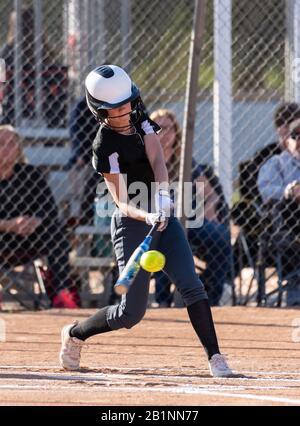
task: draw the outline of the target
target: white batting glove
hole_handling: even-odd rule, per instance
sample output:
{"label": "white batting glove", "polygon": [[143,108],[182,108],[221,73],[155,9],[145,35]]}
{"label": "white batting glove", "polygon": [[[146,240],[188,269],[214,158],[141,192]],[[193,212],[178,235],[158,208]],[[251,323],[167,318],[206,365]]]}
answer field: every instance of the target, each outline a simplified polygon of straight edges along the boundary
{"label": "white batting glove", "polygon": [[155,193],[155,208],[158,212],[162,211],[165,213],[166,217],[170,217],[171,215],[171,211],[174,206],[172,200],[168,191],[166,190],[162,190],[162,189]]}
{"label": "white batting glove", "polygon": [[148,213],[145,220],[147,224],[152,226],[157,223],[160,223],[159,227],[156,229],[161,232],[165,230],[168,225],[168,219],[163,211],[162,211],[158,213]]}

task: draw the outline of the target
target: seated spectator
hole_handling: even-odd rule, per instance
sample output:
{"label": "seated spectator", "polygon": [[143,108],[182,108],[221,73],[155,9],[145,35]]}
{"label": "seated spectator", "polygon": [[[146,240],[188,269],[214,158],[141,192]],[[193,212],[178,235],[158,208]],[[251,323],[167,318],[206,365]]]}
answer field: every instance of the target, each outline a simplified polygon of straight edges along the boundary
{"label": "seated spectator", "polygon": [[[257,181],[260,168],[274,155],[280,155],[285,146],[285,143],[289,134],[289,124],[294,120],[300,117],[300,109],[298,103],[282,103],[276,110],[274,116],[274,124],[277,135],[277,140],[257,151],[253,157],[239,165],[239,197],[232,209],[232,218],[235,224],[242,227],[251,256],[255,262],[257,255],[257,243],[258,235],[261,229],[261,219],[257,213],[257,205],[261,204],[262,200],[257,184]],[[235,274],[238,274],[241,265],[248,266],[248,261],[245,255],[241,258],[238,240],[234,246],[234,258]]]}
{"label": "seated spectator", "polygon": [[71,247],[65,236],[64,230],[58,219],[58,213],[54,199],[45,179],[39,169],[25,163],[22,152],[19,135],[13,127],[8,125],[1,125],[0,130],[0,263],[0,268],[11,268],[10,259],[14,259],[14,264],[26,253],[30,253],[33,259],[42,256],[47,257],[48,265],[52,275],[52,288],[48,288],[50,298],[54,307],[77,308],[75,289],[71,290],[70,268],[68,257]]}
{"label": "seated spectator", "polygon": [[94,209],[93,207],[96,194],[96,187],[99,180],[95,174],[91,164],[92,152],[92,142],[96,135],[99,126],[88,107],[86,101],[85,97],[81,97],[76,103],[71,113],[69,122],[70,132],[71,156],[64,169],[70,171],[70,192],[69,197],[72,208],[69,216],[76,218],[76,222],[85,223],[93,219]]}
{"label": "seated spectator", "polygon": [[[204,182],[204,220],[203,227],[188,229],[188,238],[194,255],[205,261],[206,265],[205,271],[201,277],[206,287],[211,305],[218,305],[221,298],[224,284],[227,280],[230,271],[231,259],[231,249],[230,232],[228,222],[228,211],[222,189],[217,177],[214,174],[212,168],[206,165],[198,165],[193,160],[193,165],[192,182],[199,181]],[[160,110],[152,112],[151,117],[162,129],[159,135],[168,169],[170,182],[178,181],[178,174],[180,154],[181,130],[174,113],[168,110]],[[171,306],[173,298],[170,289],[171,283],[169,279],[163,272],[155,273],[156,285],[156,300],[160,306]]]}
{"label": "seated spectator", "polygon": [[[240,172],[239,185],[239,190],[241,199],[238,204],[233,210],[233,216],[237,223],[243,226],[245,221],[245,216],[249,222],[249,219],[253,213],[249,204],[252,200],[256,201],[260,201],[260,194],[257,185],[258,174],[261,167],[274,155],[279,155],[284,148],[286,139],[289,135],[289,124],[294,120],[300,117],[300,109],[298,104],[294,103],[283,103],[276,109],[274,117],[274,123],[276,130],[278,140],[271,143],[257,151],[251,159],[239,165]],[[250,227],[254,227],[252,223]]]}
{"label": "seated spectator", "polygon": [[[300,118],[295,118],[289,125],[289,134],[284,143],[284,151],[279,155],[275,155],[267,161],[259,171],[258,180],[258,186],[260,194],[264,203],[274,203],[278,205],[284,223],[284,227],[290,236],[294,236],[294,244],[288,249],[284,251],[283,261],[284,275],[300,267],[300,244],[296,242],[300,234]],[[296,276],[293,280],[289,281],[289,285],[287,293],[287,306],[300,305],[300,276]]]}
{"label": "seated spectator", "polygon": [[[274,155],[279,155],[285,148],[285,143],[289,135],[289,124],[296,119],[300,117],[300,106],[296,103],[283,103],[278,106],[275,112],[274,117],[274,125],[276,130],[277,136],[277,140],[269,144],[256,152],[253,158],[253,167],[256,169],[250,172],[253,184],[251,187],[254,192],[251,196],[259,196],[259,192],[256,184],[259,170],[263,165],[266,161]],[[248,190],[249,192],[249,182],[247,182]],[[247,188],[244,190],[247,191]]]}

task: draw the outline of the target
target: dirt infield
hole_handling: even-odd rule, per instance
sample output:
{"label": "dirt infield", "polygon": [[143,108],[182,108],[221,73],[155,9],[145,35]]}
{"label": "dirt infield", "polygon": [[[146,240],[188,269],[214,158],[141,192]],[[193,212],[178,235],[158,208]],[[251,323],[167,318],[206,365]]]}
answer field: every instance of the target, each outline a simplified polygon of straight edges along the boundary
{"label": "dirt infield", "polygon": [[300,310],[249,308],[232,308],[217,308],[213,311],[221,346],[233,369],[245,377],[238,376],[228,379],[214,379],[209,377],[206,358],[190,325],[185,309],[153,309],[148,311],[143,321],[133,329],[104,334],[91,339],[83,351],[81,371],[72,373],[60,370],[57,359],[60,345],[60,328],[73,320],[87,317],[91,311],[83,310],[75,312],[54,310],[34,313],[0,313],[0,318],[6,325],[6,342],[0,342],[0,405],[195,405],[217,404],[222,405],[300,405]]}

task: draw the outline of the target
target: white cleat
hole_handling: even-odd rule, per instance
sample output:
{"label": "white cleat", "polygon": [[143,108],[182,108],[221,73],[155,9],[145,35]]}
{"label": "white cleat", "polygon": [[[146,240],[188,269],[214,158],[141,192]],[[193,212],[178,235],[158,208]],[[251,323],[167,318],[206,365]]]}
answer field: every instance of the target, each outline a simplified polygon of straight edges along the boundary
{"label": "white cleat", "polygon": [[83,347],[84,341],[78,339],[70,336],[70,331],[74,326],[77,323],[69,325],[64,326],[61,332],[61,348],[59,358],[60,365],[66,370],[78,370],[80,367],[81,348]]}
{"label": "white cleat", "polygon": [[228,365],[226,360],[224,356],[220,354],[216,354],[212,356],[212,357],[209,361],[209,365],[210,373],[212,377],[229,377],[233,376],[233,372],[232,371]]}

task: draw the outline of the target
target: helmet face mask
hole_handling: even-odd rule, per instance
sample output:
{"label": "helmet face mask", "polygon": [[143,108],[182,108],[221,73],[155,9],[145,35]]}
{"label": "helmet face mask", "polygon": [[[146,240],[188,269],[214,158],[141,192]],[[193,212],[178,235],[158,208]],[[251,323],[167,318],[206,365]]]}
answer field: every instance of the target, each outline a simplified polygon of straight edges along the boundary
{"label": "helmet face mask", "polygon": [[[142,111],[141,102],[140,98],[139,98],[133,102],[131,102],[131,111],[128,113],[123,114],[115,116],[109,116],[109,110],[107,109],[99,109],[97,112],[97,118],[96,116],[97,121],[101,123],[105,123],[105,125],[109,127],[113,127],[115,129],[126,130],[131,128],[135,126],[139,121],[142,115]],[[129,116],[127,115],[131,116],[129,118],[129,124],[124,126],[113,126],[108,122],[111,120],[118,119],[122,117]]]}
{"label": "helmet face mask", "polygon": [[[132,82],[130,78],[123,69],[114,65],[106,65],[97,68],[89,73],[85,82],[87,104],[89,108],[98,122],[103,123],[111,127],[108,122],[109,110],[120,107],[125,104],[131,102],[132,109],[130,113],[129,125],[120,127],[115,127],[121,129],[130,128],[138,121],[141,115],[141,102],[139,88]],[[120,115],[112,118],[119,118],[123,116]]]}

